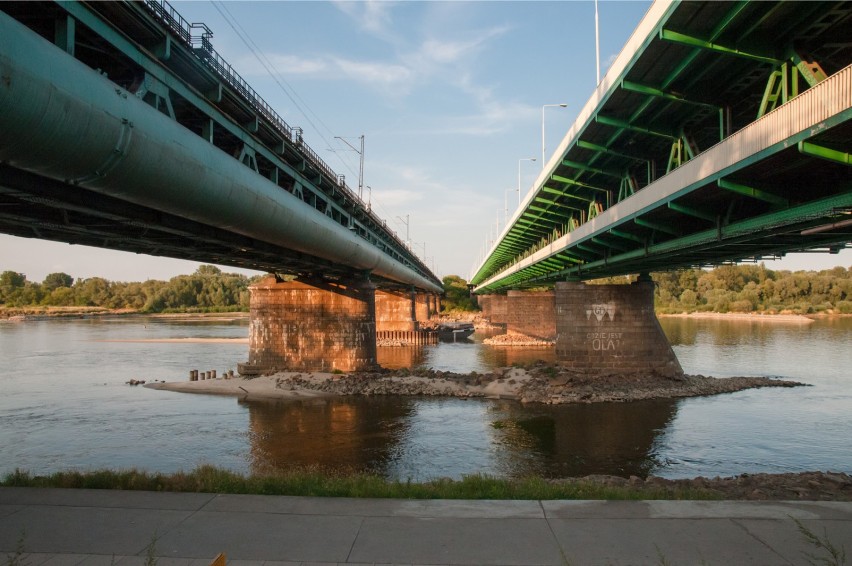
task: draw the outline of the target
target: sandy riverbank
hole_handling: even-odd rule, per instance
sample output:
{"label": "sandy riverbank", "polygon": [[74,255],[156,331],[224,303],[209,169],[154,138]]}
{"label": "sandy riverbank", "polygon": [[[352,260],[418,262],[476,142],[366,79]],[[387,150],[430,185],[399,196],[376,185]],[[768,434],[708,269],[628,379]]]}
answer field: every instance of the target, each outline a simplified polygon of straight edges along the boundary
{"label": "sandy riverbank", "polygon": [[657,313],[657,318],[686,318],[699,319],[728,320],[754,322],[809,324],[814,323],[814,317],[796,314],[772,314],[750,313],[729,313],[707,312],[692,312],[690,313],[677,313],[669,314]]}
{"label": "sandy riverbank", "polygon": [[564,404],[569,403],[622,402],[635,400],[705,396],[763,387],[792,387],[805,385],[801,383],[761,377],[714,378],[696,375],[675,379],[654,375],[591,374],[540,363],[526,368],[502,368],[488,374],[458,374],[424,369],[414,375],[407,371],[341,374],[294,372],[284,372],[253,378],[218,379],[214,380],[148,383],[144,386],[153,389],[193,393],[228,395],[260,399],[288,399],[323,396],[378,395],[442,396],[468,398],[514,399],[524,403]]}

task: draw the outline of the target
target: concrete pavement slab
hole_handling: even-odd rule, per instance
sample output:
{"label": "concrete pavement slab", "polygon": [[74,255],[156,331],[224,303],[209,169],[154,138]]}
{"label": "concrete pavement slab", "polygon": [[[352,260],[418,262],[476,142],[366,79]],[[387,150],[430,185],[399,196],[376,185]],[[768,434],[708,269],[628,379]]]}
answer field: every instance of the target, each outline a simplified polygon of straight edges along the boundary
{"label": "concrete pavement slab", "polygon": [[197,510],[214,498],[215,494],[111,490],[3,487],[0,491],[0,504],[17,505],[39,505],[43,504],[61,506],[119,508]]}
{"label": "concrete pavement slab", "polygon": [[550,523],[569,564],[580,565],[626,565],[647,564],[768,565],[785,564],[784,558],[728,519],[693,520],[689,519],[550,519]]}
{"label": "concrete pavement slab", "polygon": [[10,505],[0,504],[0,517],[7,515],[10,515],[19,511],[24,508],[22,505]]}
{"label": "concrete pavement slab", "polygon": [[399,500],[387,499],[325,498],[289,496],[240,495],[229,495],[223,494],[215,496],[204,508],[204,512],[234,512],[257,513],[272,513],[302,515],[323,515],[346,516],[389,516],[400,506]]}
{"label": "concrete pavement slab", "polygon": [[24,546],[27,552],[46,553],[92,553],[95,547],[100,554],[134,555],[145,549],[157,534],[166,532],[186,518],[192,512],[169,510],[32,505],[12,515],[0,517],[0,551],[13,552],[20,537],[24,537]]}
{"label": "concrete pavement slab", "polygon": [[509,500],[419,500],[408,501],[401,500],[394,515],[398,517],[430,517],[453,518],[485,518],[489,519],[512,518],[543,519],[545,514],[539,501]]}
{"label": "concrete pavement slab", "polygon": [[[789,519],[735,519],[734,522],[738,524],[751,535],[773,549],[791,563],[795,564],[814,563],[823,563],[819,561],[812,561],[807,559],[808,554],[828,558],[829,554],[810,543],[793,520]],[[822,520],[823,521],[804,520],[799,522],[813,534],[838,548],[845,548],[848,557],[852,552],[852,521]]]}
{"label": "concrete pavement slab", "polygon": [[201,511],[188,518],[175,528],[164,534],[157,542],[158,555],[173,557],[198,557],[214,556],[220,552],[225,552],[229,559],[240,560],[322,561],[339,562],[346,561],[363,519],[359,517],[322,516],[234,512],[230,513]]}
{"label": "concrete pavement slab", "polygon": [[388,518],[366,518],[351,553],[350,559],[355,562],[391,562],[409,564],[563,564],[559,548],[546,522],[539,519],[485,519],[392,517]]}

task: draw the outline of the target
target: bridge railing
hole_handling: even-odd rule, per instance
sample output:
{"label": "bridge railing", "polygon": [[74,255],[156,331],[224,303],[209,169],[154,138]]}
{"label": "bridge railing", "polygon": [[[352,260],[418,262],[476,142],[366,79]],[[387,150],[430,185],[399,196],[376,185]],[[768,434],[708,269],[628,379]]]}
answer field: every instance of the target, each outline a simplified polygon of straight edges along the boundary
{"label": "bridge railing", "polygon": [[[233,68],[213,47],[210,39],[213,35],[210,29],[203,23],[190,23],[166,0],[145,0],[144,4],[153,15],[179,38],[196,56],[201,62],[241,96],[261,116],[270,124],[273,129],[287,140],[310,162],[329,179],[354,203],[359,203],[367,215],[378,226],[402,249],[409,249],[396,234],[387,228],[386,222],[378,217],[364,202],[362,196],[358,195],[344,182],[337,182],[340,177],[313,149],[303,142],[300,128],[291,127]],[[414,256],[415,263],[425,271],[429,269]]]}

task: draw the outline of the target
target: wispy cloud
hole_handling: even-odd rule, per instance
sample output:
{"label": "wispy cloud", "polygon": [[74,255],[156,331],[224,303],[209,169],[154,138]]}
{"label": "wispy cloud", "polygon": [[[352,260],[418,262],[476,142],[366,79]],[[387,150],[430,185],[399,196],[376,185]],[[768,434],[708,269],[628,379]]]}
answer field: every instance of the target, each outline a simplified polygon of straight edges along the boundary
{"label": "wispy cloud", "polygon": [[392,23],[391,12],[395,4],[394,2],[373,0],[361,1],[355,1],[339,0],[334,2],[334,5],[343,12],[353,18],[358,24],[360,28],[368,32],[379,35],[385,34],[391,27]]}
{"label": "wispy cloud", "polygon": [[384,88],[396,85],[407,84],[412,78],[413,71],[406,66],[393,63],[358,61],[340,58],[332,58],[335,67],[352,79],[380,88]]}

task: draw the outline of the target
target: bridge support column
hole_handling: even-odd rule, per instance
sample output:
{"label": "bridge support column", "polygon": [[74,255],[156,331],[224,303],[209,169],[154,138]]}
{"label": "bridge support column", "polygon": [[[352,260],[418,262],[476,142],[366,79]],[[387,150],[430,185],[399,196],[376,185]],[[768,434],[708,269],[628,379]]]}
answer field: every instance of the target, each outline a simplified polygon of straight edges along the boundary
{"label": "bridge support column", "polygon": [[491,295],[490,304],[490,309],[491,313],[490,320],[491,324],[505,324],[507,320],[508,295],[495,294]]}
{"label": "bridge support column", "polygon": [[415,315],[417,321],[429,321],[431,313],[430,302],[431,295],[424,293],[417,293],[415,296]]}
{"label": "bridge support column", "polygon": [[537,339],[550,341],[556,339],[556,317],[554,291],[527,291],[511,290],[507,292],[506,315],[507,334],[517,334]]}
{"label": "bridge support column", "polygon": [[341,283],[321,282],[304,283],[300,281],[278,282],[271,276],[250,287],[250,314],[249,367],[256,371],[286,370],[313,371],[354,371],[372,369],[376,364],[375,286],[367,280]]}
{"label": "bridge support column", "polygon": [[655,315],[653,305],[653,282],[645,275],[632,285],[589,285],[579,282],[558,282],[555,288],[556,322],[557,335],[556,356],[560,363],[574,368],[605,373],[615,372],[654,373],[671,377],[683,376],[683,371]]}
{"label": "bridge support column", "polygon": [[409,290],[404,291],[376,290],[375,297],[376,321],[376,332],[395,331],[412,331],[417,329],[417,318],[415,312],[415,299],[414,292]]}
{"label": "bridge support column", "polygon": [[482,316],[490,321],[492,314],[492,305],[491,301],[492,295],[475,295],[477,303],[481,310]]}

